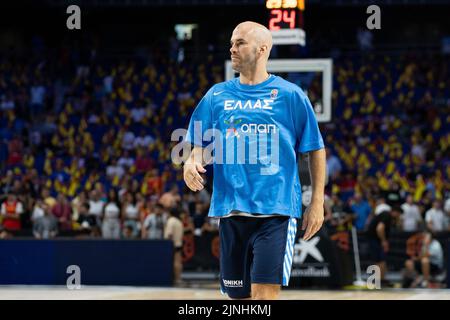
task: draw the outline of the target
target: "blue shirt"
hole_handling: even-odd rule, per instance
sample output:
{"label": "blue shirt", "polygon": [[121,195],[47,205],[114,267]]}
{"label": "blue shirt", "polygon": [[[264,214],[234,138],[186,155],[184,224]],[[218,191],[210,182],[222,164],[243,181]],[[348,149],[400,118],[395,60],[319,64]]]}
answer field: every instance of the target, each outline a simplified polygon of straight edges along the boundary
{"label": "blue shirt", "polygon": [[357,230],[360,231],[364,230],[367,219],[372,209],[367,201],[363,200],[362,202],[356,203],[351,206],[351,209],[355,212],[357,217],[356,218],[355,225]]}
{"label": "blue shirt", "polygon": [[302,214],[301,189],[298,172],[297,152],[304,153],[324,148],[324,144],[312,106],[308,98],[298,86],[271,74],[264,82],[254,85],[241,84],[239,78],[216,84],[209,90],[196,107],[191,117],[185,141],[207,149],[214,156],[213,169],[214,175],[212,197],[208,216],[222,217],[234,210],[255,214],[276,214],[299,218]]}

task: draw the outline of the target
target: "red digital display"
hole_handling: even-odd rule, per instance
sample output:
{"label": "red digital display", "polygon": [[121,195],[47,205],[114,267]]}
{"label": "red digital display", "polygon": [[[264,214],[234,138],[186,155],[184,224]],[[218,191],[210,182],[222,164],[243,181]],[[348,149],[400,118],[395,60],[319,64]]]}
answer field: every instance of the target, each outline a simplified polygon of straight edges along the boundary
{"label": "red digital display", "polygon": [[269,26],[269,30],[273,31],[283,29],[292,29],[296,28],[297,23],[297,10],[293,9],[274,9],[270,11]]}

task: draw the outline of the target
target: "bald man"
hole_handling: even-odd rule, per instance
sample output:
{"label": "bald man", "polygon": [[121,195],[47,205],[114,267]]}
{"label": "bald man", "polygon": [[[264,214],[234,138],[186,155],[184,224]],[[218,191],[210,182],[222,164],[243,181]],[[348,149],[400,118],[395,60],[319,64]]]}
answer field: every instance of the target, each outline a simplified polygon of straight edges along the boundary
{"label": "bald man", "polygon": [[[325,152],[323,140],[310,101],[298,86],[267,72],[267,64],[272,46],[271,32],[260,24],[253,22],[243,22],[234,29],[230,43],[232,67],[239,73],[239,77],[213,86],[200,101],[192,114],[186,138],[194,147],[184,166],[184,181],[192,191],[200,191],[204,188],[201,174],[206,172],[205,165],[212,163],[214,167],[213,193],[208,216],[220,218],[219,230],[220,236],[220,273],[221,291],[233,299],[277,299],[282,285],[287,287],[290,276],[298,219],[303,217],[304,240],[308,240],[321,228],[324,217]],[[313,191],[311,203],[302,217],[301,190],[297,163],[298,153],[309,153]],[[211,150],[211,136],[214,142]]]}

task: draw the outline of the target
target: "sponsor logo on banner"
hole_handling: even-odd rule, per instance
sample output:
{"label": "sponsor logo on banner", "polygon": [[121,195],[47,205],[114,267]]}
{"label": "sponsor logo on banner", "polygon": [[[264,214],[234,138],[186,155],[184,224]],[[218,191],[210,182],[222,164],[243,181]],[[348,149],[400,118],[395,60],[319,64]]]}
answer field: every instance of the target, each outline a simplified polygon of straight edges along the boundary
{"label": "sponsor logo on banner", "polygon": [[325,261],[323,255],[318,247],[321,238],[317,236],[305,242],[302,238],[297,241],[299,242],[294,245],[293,269],[290,276],[297,277],[326,278],[330,277],[330,271],[328,265],[329,263]]}

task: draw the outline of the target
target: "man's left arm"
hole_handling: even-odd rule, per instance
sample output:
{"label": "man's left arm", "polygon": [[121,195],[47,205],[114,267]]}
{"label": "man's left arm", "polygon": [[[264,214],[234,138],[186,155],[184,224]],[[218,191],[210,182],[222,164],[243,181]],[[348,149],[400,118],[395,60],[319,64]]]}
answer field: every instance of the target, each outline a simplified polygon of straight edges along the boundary
{"label": "man's left arm", "polygon": [[303,239],[306,241],[310,239],[322,226],[324,219],[324,194],[326,170],[326,157],[325,148],[309,152],[309,165],[311,178],[312,192],[311,202],[306,211],[303,217],[302,231],[306,229]]}

